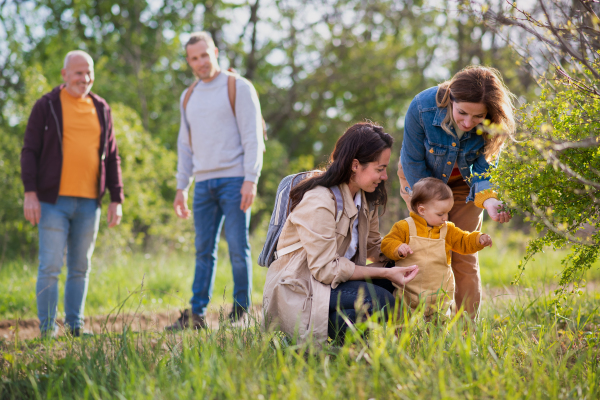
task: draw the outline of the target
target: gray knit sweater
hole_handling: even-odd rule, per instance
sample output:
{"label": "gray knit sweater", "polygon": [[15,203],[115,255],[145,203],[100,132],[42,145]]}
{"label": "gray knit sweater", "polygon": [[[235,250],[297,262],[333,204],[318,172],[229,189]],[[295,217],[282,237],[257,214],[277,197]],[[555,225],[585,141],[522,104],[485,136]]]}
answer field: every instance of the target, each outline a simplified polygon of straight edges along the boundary
{"label": "gray knit sweater", "polygon": [[[235,117],[230,105],[227,87],[227,73],[221,72],[215,79],[207,83],[201,81],[196,85],[187,105],[184,119],[183,102],[187,89],[182,94],[180,100],[181,117],[178,144],[177,189],[188,189],[194,177],[197,182],[215,178],[234,177],[244,177],[245,181],[258,182],[262,166],[264,145],[262,130],[262,120],[259,101],[256,91],[249,81],[239,76],[236,81]],[[192,142],[190,146],[188,130],[188,122],[191,129]]]}

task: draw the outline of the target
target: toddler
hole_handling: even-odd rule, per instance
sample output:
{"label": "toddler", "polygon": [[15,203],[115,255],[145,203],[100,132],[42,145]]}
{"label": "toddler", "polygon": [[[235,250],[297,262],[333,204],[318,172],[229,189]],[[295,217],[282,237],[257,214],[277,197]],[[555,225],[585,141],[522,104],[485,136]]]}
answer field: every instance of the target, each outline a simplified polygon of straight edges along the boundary
{"label": "toddler", "polygon": [[492,247],[492,240],[489,235],[478,232],[466,232],[456,227],[452,222],[448,222],[448,215],[454,204],[453,194],[449,186],[438,179],[429,177],[420,180],[414,185],[410,203],[412,210],[410,217],[395,223],[391,230],[384,238],[381,245],[382,252],[390,259],[396,261],[396,266],[419,265],[419,274],[403,288],[397,288],[396,294],[404,297],[405,303],[415,309],[422,298],[425,302],[425,318],[437,312],[449,316],[454,299],[455,284],[451,266],[451,251],[463,254],[473,254],[487,246]]}

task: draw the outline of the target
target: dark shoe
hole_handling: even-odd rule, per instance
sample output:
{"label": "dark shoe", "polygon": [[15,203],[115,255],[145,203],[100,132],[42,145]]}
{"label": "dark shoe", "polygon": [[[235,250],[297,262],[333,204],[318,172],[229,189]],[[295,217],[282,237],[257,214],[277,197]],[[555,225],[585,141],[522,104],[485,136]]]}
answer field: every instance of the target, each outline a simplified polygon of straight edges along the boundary
{"label": "dark shoe", "polygon": [[86,337],[93,336],[93,334],[85,331],[84,330],[83,328],[76,328],[70,330],[70,333],[72,337]]}
{"label": "dark shoe", "polygon": [[243,318],[247,313],[247,312],[245,308],[238,305],[234,305],[234,306],[228,317],[231,322],[236,322]]}
{"label": "dark shoe", "polygon": [[206,321],[205,316],[200,315],[192,313],[190,309],[185,309],[181,314],[177,321],[176,321],[171,325],[165,327],[165,330],[174,332],[179,331],[190,328],[198,330],[200,329],[204,329],[208,327]]}

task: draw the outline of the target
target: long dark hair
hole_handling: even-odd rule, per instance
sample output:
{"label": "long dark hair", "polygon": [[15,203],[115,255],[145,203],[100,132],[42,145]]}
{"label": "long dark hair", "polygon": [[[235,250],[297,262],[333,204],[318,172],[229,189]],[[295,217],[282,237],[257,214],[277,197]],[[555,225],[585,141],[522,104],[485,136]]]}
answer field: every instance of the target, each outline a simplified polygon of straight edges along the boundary
{"label": "long dark hair", "polygon": [[[383,150],[391,148],[394,140],[382,127],[369,122],[362,122],[353,125],[338,139],[325,171],[304,181],[290,191],[291,211],[299,204],[306,192],[318,186],[330,187],[349,182],[352,174],[352,163],[355,158],[362,166],[378,160]],[[387,200],[387,194],[384,181],[382,181],[372,193],[365,192],[365,197],[369,203],[385,207]]]}

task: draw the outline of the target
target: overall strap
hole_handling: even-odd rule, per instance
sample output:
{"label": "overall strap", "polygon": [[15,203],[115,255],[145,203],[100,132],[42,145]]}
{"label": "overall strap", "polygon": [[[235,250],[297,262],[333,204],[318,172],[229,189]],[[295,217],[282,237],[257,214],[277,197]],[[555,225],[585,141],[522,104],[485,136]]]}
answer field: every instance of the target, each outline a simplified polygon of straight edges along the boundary
{"label": "overall strap", "polygon": [[445,240],[446,238],[448,227],[447,223],[444,223],[444,224],[440,230],[440,239]]}
{"label": "overall strap", "polygon": [[417,236],[417,232],[416,225],[413,218],[411,217],[409,217],[405,219],[408,223],[409,227],[409,236]]}

